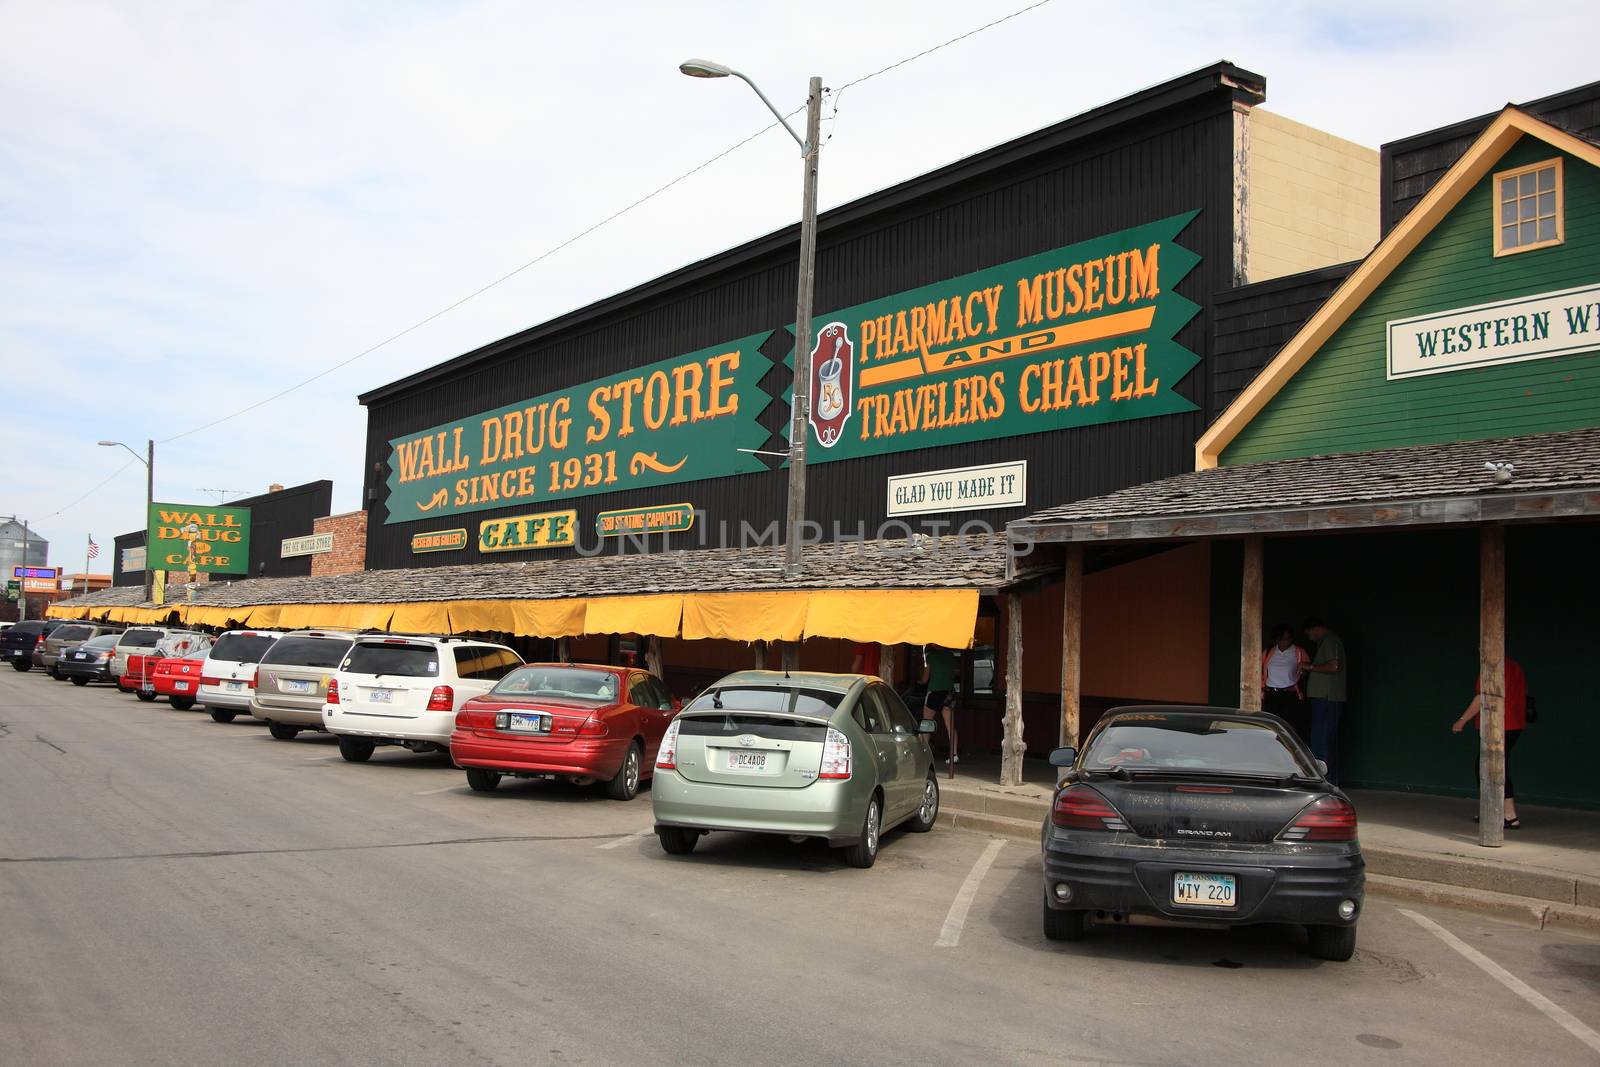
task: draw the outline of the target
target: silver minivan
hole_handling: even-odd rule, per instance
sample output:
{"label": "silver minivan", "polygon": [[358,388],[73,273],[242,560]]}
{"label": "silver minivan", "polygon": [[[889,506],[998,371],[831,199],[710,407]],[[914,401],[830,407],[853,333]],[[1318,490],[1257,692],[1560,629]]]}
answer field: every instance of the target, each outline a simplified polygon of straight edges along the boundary
{"label": "silver minivan", "polygon": [[251,696],[250,714],[268,724],[274,738],[291,739],[303,730],[324,730],[322,711],[329,682],[349,651],[357,634],[350,631],[322,630],[303,630],[284,634],[262,658],[256,672],[256,684]]}
{"label": "silver minivan", "polygon": [[123,689],[121,679],[127,672],[129,655],[149,655],[155,651],[158,643],[162,638],[178,631],[162,627],[135,626],[125,630],[117,642],[110,667],[112,679],[117,685],[119,689]]}

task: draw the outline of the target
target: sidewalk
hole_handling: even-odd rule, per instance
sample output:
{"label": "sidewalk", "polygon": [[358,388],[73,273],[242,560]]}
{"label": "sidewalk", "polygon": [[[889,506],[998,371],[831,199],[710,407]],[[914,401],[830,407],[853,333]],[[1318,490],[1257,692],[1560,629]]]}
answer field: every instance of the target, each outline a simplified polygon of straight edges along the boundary
{"label": "sidewalk", "polygon": [[[1486,848],[1476,844],[1476,799],[1351,789],[1360,822],[1360,835],[1372,892],[1472,908],[1546,925],[1558,922],[1600,933],[1600,813],[1519,804],[1523,830],[1507,831],[1503,848]],[[1025,761],[1023,786],[998,786],[999,757],[975,757],[956,765],[957,778],[947,779],[948,766],[939,764],[944,824],[1036,843],[1052,797],[1055,769],[1039,758]]]}

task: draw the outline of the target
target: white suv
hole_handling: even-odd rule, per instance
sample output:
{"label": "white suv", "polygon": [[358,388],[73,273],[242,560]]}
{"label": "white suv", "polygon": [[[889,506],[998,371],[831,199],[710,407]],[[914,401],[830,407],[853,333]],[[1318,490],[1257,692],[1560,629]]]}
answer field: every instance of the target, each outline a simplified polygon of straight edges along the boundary
{"label": "white suv", "polygon": [[212,718],[218,722],[230,722],[239,714],[250,714],[251,693],[254,689],[257,664],[282,635],[276,632],[248,630],[234,630],[222,634],[216,641],[203,664],[201,684],[196,696],[197,702],[207,708]]}
{"label": "white suv", "polygon": [[448,751],[456,713],[468,699],[486,694],[506,674],[524,664],[519,654],[504,646],[459,638],[437,637],[398,637],[373,635],[356,639],[330,683],[322,710],[324,728],[336,735],[342,757],[351,762],[366,762],[378,744],[400,745],[415,752]]}

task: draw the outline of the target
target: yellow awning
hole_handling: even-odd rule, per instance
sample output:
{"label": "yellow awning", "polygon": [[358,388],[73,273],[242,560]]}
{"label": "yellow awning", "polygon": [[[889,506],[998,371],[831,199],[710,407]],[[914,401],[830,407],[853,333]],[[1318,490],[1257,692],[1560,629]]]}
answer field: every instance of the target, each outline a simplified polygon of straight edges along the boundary
{"label": "yellow awning", "polygon": [[679,633],[684,597],[680,594],[600,597],[588,600],[584,632],[591,634],[612,633],[632,633],[662,636],[675,636]]}
{"label": "yellow awning", "polygon": [[508,600],[464,600],[451,602],[448,606],[451,633],[476,632],[515,632],[515,602]]}
{"label": "yellow awning", "polygon": [[353,629],[387,630],[395,607],[390,604],[351,604],[346,606],[343,626]]}
{"label": "yellow awning", "polygon": [[389,627],[393,632],[425,634],[450,634],[450,623],[448,605],[444,602],[423,602],[393,605],[394,611]]}
{"label": "yellow awning", "polygon": [[805,631],[810,593],[805,591],[774,591],[770,592],[693,593],[683,596],[682,637],[688,639],[773,640],[797,641]]}
{"label": "yellow awning", "polygon": [[820,590],[811,592],[806,621],[806,635],[883,643],[934,644],[961,650],[970,646],[977,617],[978,591],[974,589],[902,590]]}
{"label": "yellow awning", "polygon": [[242,620],[252,627],[259,628],[271,628],[277,626],[277,621],[281,611],[281,605],[258,605],[244,610],[248,610],[248,618]]}
{"label": "yellow awning", "polygon": [[512,624],[507,631],[516,635],[555,638],[583,635],[587,630],[588,602],[580,598],[565,599],[513,601]]}

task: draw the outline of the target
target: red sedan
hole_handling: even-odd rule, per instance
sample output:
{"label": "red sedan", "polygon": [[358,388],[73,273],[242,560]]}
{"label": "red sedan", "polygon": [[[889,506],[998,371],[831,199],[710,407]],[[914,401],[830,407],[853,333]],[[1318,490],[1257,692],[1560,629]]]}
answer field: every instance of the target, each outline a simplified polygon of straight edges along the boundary
{"label": "red sedan", "polygon": [[155,660],[151,675],[156,696],[168,697],[171,706],[178,710],[189,710],[194,706],[205,660],[201,658],[164,658]]}
{"label": "red sedan", "polygon": [[477,791],[493,791],[503,775],[566,780],[581,784],[604,780],[613,799],[630,800],[636,795],[642,778],[650,773],[664,732],[676,713],[675,702],[658,678],[632,668],[576,664],[529,664],[506,675],[488,694],[469,700],[457,714],[449,748],[455,764],[465,769],[470,787]]}

